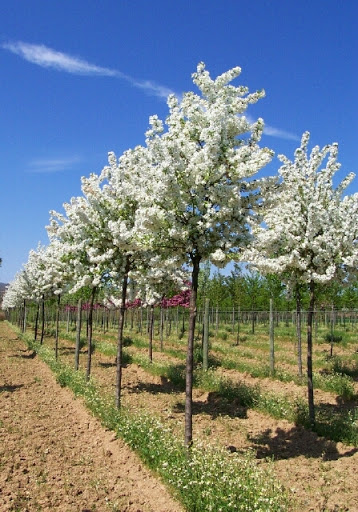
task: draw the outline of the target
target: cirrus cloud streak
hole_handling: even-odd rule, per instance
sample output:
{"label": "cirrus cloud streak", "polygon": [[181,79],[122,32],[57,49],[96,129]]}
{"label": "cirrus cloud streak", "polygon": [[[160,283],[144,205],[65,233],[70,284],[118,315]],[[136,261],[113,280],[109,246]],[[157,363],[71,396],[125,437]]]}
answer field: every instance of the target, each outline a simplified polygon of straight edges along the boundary
{"label": "cirrus cloud streak", "polygon": [[[132,86],[144,91],[149,94],[166,100],[170,94],[176,94],[177,98],[181,96],[169,88],[150,80],[138,80],[118,70],[110,68],[95,65],[79,57],[73,56],[50,48],[44,45],[32,44],[20,41],[3,43],[1,47],[21,57],[29,62],[44,68],[49,68],[68,73],[78,75],[112,77],[124,80]],[[299,140],[299,137],[289,132],[265,124],[264,131],[264,135],[291,140]]]}
{"label": "cirrus cloud streak", "polygon": [[29,162],[27,171],[33,173],[53,173],[65,171],[70,170],[80,162],[82,162],[80,158],[76,156],[72,157],[66,158],[59,158],[39,159],[33,160]]}
{"label": "cirrus cloud streak", "polygon": [[138,80],[118,70],[95,65],[81,58],[57,51],[43,45],[31,44],[20,41],[12,42],[3,43],[1,47],[21,57],[27,61],[45,68],[51,68],[56,70],[78,75],[115,77],[126,81],[135,87],[143,90],[155,96],[166,99],[169,94],[174,92],[167,87],[161,85],[149,80]]}

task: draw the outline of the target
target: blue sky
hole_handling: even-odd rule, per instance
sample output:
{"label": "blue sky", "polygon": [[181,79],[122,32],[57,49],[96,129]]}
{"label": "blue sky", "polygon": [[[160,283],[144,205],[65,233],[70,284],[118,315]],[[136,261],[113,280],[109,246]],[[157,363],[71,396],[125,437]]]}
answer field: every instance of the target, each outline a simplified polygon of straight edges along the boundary
{"label": "blue sky", "polygon": [[[312,145],[339,142],[340,179],[351,171],[358,171],[357,145],[357,68],[356,64],[358,4],[355,0],[279,0],[248,2],[240,0],[165,0],[76,0],[72,3],[68,0],[0,0],[0,64],[1,202],[0,256],[4,260],[0,272],[0,282],[9,282],[27,260],[29,249],[48,242],[45,228],[51,209],[61,211],[62,204],[80,193],[80,177],[99,172],[107,163],[107,151],[115,151],[118,156],[125,150],[143,142],[149,116],[155,114],[164,119],[167,113],[166,97],[169,92],[181,93],[195,88],[190,78],[200,60],[204,62],[213,77],[237,65],[242,68],[242,74],[235,83],[248,86],[250,90],[265,89],[266,97],[248,110],[251,118],[264,117],[266,130],[261,143],[291,158],[303,132],[310,130]],[[268,171],[273,174],[280,164],[275,158]],[[357,177],[349,189],[350,193],[358,191]]]}

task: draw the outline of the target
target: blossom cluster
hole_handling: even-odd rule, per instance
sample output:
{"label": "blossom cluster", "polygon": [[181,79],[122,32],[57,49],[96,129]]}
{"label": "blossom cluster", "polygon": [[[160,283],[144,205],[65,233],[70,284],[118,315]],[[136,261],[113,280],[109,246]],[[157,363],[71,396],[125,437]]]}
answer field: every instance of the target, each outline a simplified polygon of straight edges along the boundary
{"label": "blossom cluster", "polygon": [[269,190],[262,205],[261,210],[263,223],[255,222],[252,227],[254,237],[252,244],[242,255],[242,259],[251,262],[253,267],[265,273],[279,274],[288,284],[305,283],[327,283],[333,279],[346,280],[348,273],[357,269],[358,259],[358,194],[342,197],[343,192],[355,176],[350,174],[335,188],[333,182],[340,165],[337,160],[338,152],[338,144],[327,145],[321,149],[316,145],[308,155],[309,132],[305,132],[302,137],[301,144],[295,153],[295,161],[290,161],[285,155],[279,155],[282,165],[278,172],[280,181],[276,189]]}

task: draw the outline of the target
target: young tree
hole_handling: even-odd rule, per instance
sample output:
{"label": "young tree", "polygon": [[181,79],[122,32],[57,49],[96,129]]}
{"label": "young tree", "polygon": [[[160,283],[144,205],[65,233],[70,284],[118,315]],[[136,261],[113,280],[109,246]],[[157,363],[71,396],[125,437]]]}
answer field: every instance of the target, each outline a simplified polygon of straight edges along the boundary
{"label": "young tree", "polygon": [[90,191],[99,189],[100,178],[93,174],[89,179],[82,178],[82,189],[85,195],[71,199],[70,203],[64,203],[65,216],[52,210],[50,224],[47,229],[51,242],[61,248],[60,256],[61,262],[67,266],[67,273],[71,274],[72,286],[69,292],[73,293],[85,287],[90,287],[92,291],[88,319],[88,352],[86,378],[89,379],[91,371],[92,339],[92,324],[93,304],[97,290],[105,283],[108,277],[109,262],[111,262],[115,251],[111,244],[111,240],[106,229],[106,217],[101,209],[102,205],[98,197],[94,201]]}
{"label": "young tree", "polygon": [[[305,132],[302,137],[301,146],[295,151],[295,161],[291,161],[283,155],[278,156],[283,163],[279,171],[281,182],[279,190],[267,195],[263,207],[263,216],[264,224],[253,225],[254,241],[252,245],[242,256],[245,261],[250,261],[254,267],[264,272],[280,274],[292,288],[300,284],[306,285],[309,290],[310,298],[307,323],[307,368],[309,414],[312,427],[315,423],[315,415],[313,393],[312,350],[312,327],[317,287],[317,283],[328,283],[336,279],[342,282],[347,278],[348,270],[356,268],[358,260],[357,242],[358,232],[358,194],[342,197],[343,192],[353,178],[353,174],[348,175],[336,189],[333,185],[333,179],[341,164],[337,163],[338,144],[327,145],[322,149],[315,145],[308,157],[309,132]],[[321,168],[326,159],[326,165]]]}
{"label": "young tree", "polygon": [[137,225],[146,227],[143,244],[159,251],[163,254],[176,254],[182,263],[191,266],[191,295],[186,370],[185,441],[188,447],[192,442],[192,414],[193,350],[199,270],[201,262],[208,260],[221,267],[248,242],[249,237],[248,222],[251,209],[254,205],[253,184],[249,181],[255,173],[270,161],[272,154],[267,148],[260,149],[258,145],[263,129],[263,120],[259,120],[251,125],[243,114],[250,103],[255,103],[264,96],[264,91],[249,94],[247,87],[236,87],[230,84],[241,72],[240,68],[233,68],[212,81],[202,62],[193,75],[193,80],[201,94],[185,93],[180,101],[173,95],[168,98],[169,114],[166,120],[167,129],[165,133],[163,124],[155,115],[150,119],[151,129],[147,132],[146,147],[142,149],[142,155],[137,170],[137,178],[142,184],[142,201],[138,200]]}

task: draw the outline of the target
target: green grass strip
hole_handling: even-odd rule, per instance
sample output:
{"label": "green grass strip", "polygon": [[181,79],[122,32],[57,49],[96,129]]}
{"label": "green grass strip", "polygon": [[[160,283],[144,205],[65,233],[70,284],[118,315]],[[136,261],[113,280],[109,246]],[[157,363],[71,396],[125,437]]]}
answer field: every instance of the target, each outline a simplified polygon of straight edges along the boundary
{"label": "green grass strip", "polygon": [[264,470],[258,467],[251,452],[244,454],[230,453],[222,447],[196,443],[189,451],[157,418],[147,414],[135,414],[123,409],[119,410],[115,408],[112,398],[101,395],[93,378],[87,384],[84,373],[75,370],[55,359],[51,348],[32,342],[28,336],[21,336],[24,340],[53,370],[60,385],[69,387],[77,395],[83,397],[87,406],[101,421],[104,426],[115,431],[125,442],[139,454],[143,461],[159,475],[170,487],[175,495],[189,512],[217,511],[274,512],[289,510],[289,502],[288,495],[277,482],[270,467]]}

